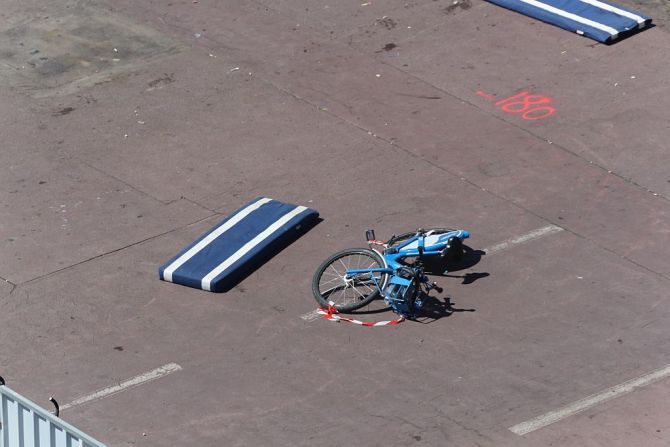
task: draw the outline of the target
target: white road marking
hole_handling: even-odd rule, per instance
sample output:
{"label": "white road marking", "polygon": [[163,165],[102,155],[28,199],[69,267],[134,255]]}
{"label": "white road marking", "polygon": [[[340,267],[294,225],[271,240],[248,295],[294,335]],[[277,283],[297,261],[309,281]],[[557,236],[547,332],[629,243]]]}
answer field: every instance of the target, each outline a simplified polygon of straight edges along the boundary
{"label": "white road marking", "polygon": [[[544,227],[537,229],[523,235],[512,238],[483,249],[482,250],[488,255],[490,255],[504,250],[516,245],[531,241],[545,236],[563,231],[563,228],[553,225],[549,225]],[[318,319],[319,315],[317,310],[315,310],[302,315],[300,318],[306,321],[312,321]]]}
{"label": "white road marking", "polygon": [[563,231],[563,228],[553,225],[548,225],[525,234],[499,243],[483,249],[484,252],[488,255],[504,250],[512,246],[524,243],[545,236]]}
{"label": "white road marking", "polygon": [[301,315],[301,318],[306,321],[312,321],[317,319],[318,318],[319,318],[318,310],[314,310],[305,314]]}
{"label": "white road marking", "polygon": [[599,393],[584,398],[566,406],[521,423],[509,428],[510,431],[520,436],[524,435],[554,423],[606,401],[630,392],[670,376],[670,364],[666,366],[639,377],[609,388]]}
{"label": "white road marking", "polygon": [[118,384],[100,390],[86,396],[81,397],[67,404],[61,406],[59,410],[64,410],[93,401],[99,400],[109,396],[160,378],[177,371],[182,370],[181,366],[175,363],[169,363],[153,370],[126,380]]}

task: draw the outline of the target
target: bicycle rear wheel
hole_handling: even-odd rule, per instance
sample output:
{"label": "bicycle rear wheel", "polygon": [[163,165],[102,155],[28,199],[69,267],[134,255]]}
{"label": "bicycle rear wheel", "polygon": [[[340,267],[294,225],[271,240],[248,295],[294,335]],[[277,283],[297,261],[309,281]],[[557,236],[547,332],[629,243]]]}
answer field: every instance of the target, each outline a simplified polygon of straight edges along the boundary
{"label": "bicycle rear wheel", "polygon": [[357,248],[340,251],[324,261],[315,272],[312,283],[312,290],[317,303],[326,308],[332,300],[338,311],[346,312],[358,309],[368,304],[376,298],[380,296],[380,292],[386,283],[389,274],[377,272],[358,273],[347,279],[346,270],[380,268],[385,267],[383,259],[376,251],[365,248]]}

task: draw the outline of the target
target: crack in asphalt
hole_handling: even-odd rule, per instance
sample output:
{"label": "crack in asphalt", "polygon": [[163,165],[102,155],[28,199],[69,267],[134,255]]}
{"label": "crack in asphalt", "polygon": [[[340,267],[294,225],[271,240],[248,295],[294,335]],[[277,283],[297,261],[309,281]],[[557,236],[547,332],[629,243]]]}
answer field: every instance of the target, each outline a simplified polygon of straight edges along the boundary
{"label": "crack in asphalt", "polygon": [[[623,181],[670,203],[670,198],[647,187],[637,182],[631,177],[627,177],[592,160],[587,159],[582,155],[560,144],[555,143],[536,133],[513,122],[507,120],[481,107],[469,100],[458,96],[434,84],[427,80],[399,67],[378,58],[370,55],[350,42],[346,47],[340,40],[336,40],[324,33],[324,31],[311,24],[307,24],[307,27],[328,40],[336,42],[375,62],[391,68],[428,86],[439,91],[448,96],[464,103],[491,117],[516,128],[541,141],[549,143],[565,152],[570,154],[608,173],[617,177]],[[271,10],[276,14],[290,19],[295,20],[295,17],[285,14],[275,9],[259,0],[254,0],[255,3]],[[428,27],[417,32],[403,41],[404,42],[410,41],[425,32],[432,28]],[[343,40],[349,39],[355,35],[355,32],[342,38]],[[210,39],[220,45],[225,45],[213,39]],[[389,11],[392,12],[402,8],[396,8]],[[424,97],[428,99],[438,99],[433,97]]]}
{"label": "crack in asphalt", "polygon": [[[290,96],[296,100],[307,104],[318,109],[336,119],[373,137],[386,143],[395,149],[442,171],[500,200],[526,212],[544,221],[560,227],[579,238],[583,239],[608,252],[654,275],[670,281],[669,276],[654,270],[587,237],[562,226],[559,222],[555,222],[548,218],[506,197],[486,189],[475,182],[458,174],[443,166],[430,160],[419,154],[398,144],[395,140],[382,137],[375,134],[372,130],[330,111],[323,108],[304,97],[261,76],[256,75],[256,78],[280,92]],[[496,115],[482,108],[469,100],[458,96],[420,77],[389,63],[371,56],[353,45],[347,46],[336,40],[344,48],[348,48],[373,61],[391,68],[475,109],[484,114],[522,131],[536,139],[548,143],[547,139],[521,126]],[[180,198],[214,213],[196,221],[101,254],[23,282],[24,284],[36,281],[90,261],[121,251],[125,249],[162,236],[197,223],[219,214],[196,201],[184,197]],[[596,168],[615,176],[627,183],[667,202],[670,201],[665,195],[657,193],[629,178],[608,169],[604,166],[585,158],[581,155],[560,144],[552,143],[553,146]],[[106,175],[161,204],[167,205],[178,200],[164,201],[82,160],[77,160],[90,168]],[[267,9],[278,15],[294,19],[296,18],[282,13],[258,0],[253,2]],[[207,38],[210,42],[214,43],[217,47],[235,51],[237,50],[213,38]],[[160,20],[165,26],[187,32],[188,30],[173,23],[168,23],[162,16]],[[309,23],[305,26],[322,37],[329,38],[325,33]]]}
{"label": "crack in asphalt", "polygon": [[126,186],[134,191],[139,193],[153,200],[158,202],[163,205],[168,205],[175,200],[169,201],[162,200],[154,196],[127,182],[112,174],[89,163],[74,155],[70,156],[76,160],[80,163],[97,172],[109,177],[114,180]]}
{"label": "crack in asphalt", "polygon": [[424,426],[421,426],[397,415],[387,415],[369,414],[370,417],[378,418],[394,424],[399,421],[416,429],[424,433],[431,429],[439,431],[447,441],[450,437],[449,434],[445,429],[445,425],[434,419],[441,418],[467,432],[473,433],[480,438],[492,442],[494,440],[485,435],[478,429],[469,426],[464,423],[457,420],[452,417],[447,415],[441,410],[433,405],[430,407],[438,414],[428,419],[433,419],[433,422]]}
{"label": "crack in asphalt", "polygon": [[46,278],[63,272],[91,261],[96,260],[141,244],[180,230],[199,223],[215,216],[220,216],[220,213],[212,213],[212,214],[205,216],[194,221],[166,231],[153,235],[141,240],[130,243],[124,246],[113,249],[78,262],[30,279],[20,283],[15,286],[22,286],[39,281]]}
{"label": "crack in asphalt", "polygon": [[585,157],[581,154],[570,149],[560,144],[554,142],[514,122],[510,121],[487,110],[481,107],[469,100],[458,96],[428,81],[409,72],[382,60],[375,60],[386,66],[396,70],[459,101],[460,101],[497,120],[501,121],[525,133],[542,142],[549,143],[553,146],[591,165],[632,185],[660,199],[670,202],[670,198],[661,193],[658,193],[636,181],[631,177],[624,176],[607,167]]}
{"label": "crack in asphalt", "polygon": [[[670,277],[664,274],[646,266],[596,241],[573,230],[566,228],[561,222],[555,221],[532,210],[504,196],[489,190],[481,186],[476,182],[468,179],[435,162],[432,161],[417,153],[398,144],[396,141],[376,135],[373,131],[334,113],[328,110],[322,110],[322,112],[327,114],[380,140],[410,156],[444,172],[453,177],[459,179],[467,184],[480,190],[502,201],[526,212],[541,220],[561,228],[579,238],[589,242],[602,249],[646,271],[666,280],[670,280]],[[288,95],[313,107],[318,107],[317,105],[295,93],[283,87],[277,85],[271,81],[260,76],[256,77],[268,85]],[[594,164],[588,163],[601,169],[605,169]],[[457,99],[461,100],[453,95],[449,95]],[[559,144],[555,146],[560,148]]]}
{"label": "crack in asphalt", "polygon": [[[412,157],[440,170],[500,200],[526,212],[544,221],[560,227],[572,234],[656,276],[670,281],[670,276],[652,269],[590,238],[562,226],[560,222],[556,222],[515,202],[511,199],[486,189],[475,182],[456,173],[443,166],[432,161],[419,154],[399,145],[394,139],[389,139],[376,135],[372,130],[330,111],[289,89],[281,86],[260,75],[256,75],[256,78],[278,91],[290,96],[296,100],[307,104],[375,138],[380,140]],[[520,130],[536,139],[545,142],[550,142],[547,139],[521,126],[496,115],[484,109],[472,102],[435,85],[424,79],[389,63],[371,56],[353,45],[346,46],[339,41],[335,41],[345,48],[349,48],[367,58],[391,68],[473,108],[484,114]],[[557,148],[594,167],[618,178],[622,181],[665,201],[670,202],[669,198],[662,194],[655,192],[632,179],[615,172],[598,163],[588,159],[564,146],[552,142],[552,146]],[[280,16],[296,19],[264,4],[258,0],[253,0],[256,4],[265,8]],[[310,24],[306,24],[307,28],[331,41],[325,33]],[[210,41],[221,47],[229,49],[231,48],[213,38]],[[162,20],[164,24],[170,26],[166,21]]]}
{"label": "crack in asphalt", "polygon": [[3,281],[11,285],[11,286],[16,287],[16,284],[15,284],[9,280],[3,277],[0,277],[0,281]]}
{"label": "crack in asphalt", "polygon": [[[631,177],[628,177],[587,158],[563,145],[555,143],[540,135],[516,123],[507,120],[481,107],[468,99],[463,98],[408,71],[370,55],[351,43],[347,45],[341,41],[351,37],[356,33],[345,36],[340,39],[335,39],[311,23],[306,23],[303,27],[309,29],[329,42],[335,42],[346,49],[350,49],[366,58],[390,68],[422,83],[450,97],[470,106],[484,114],[522,131],[530,136],[543,142],[550,143],[555,147],[637,188],[669,203],[670,198],[639,183]],[[312,102],[285,88],[280,87],[267,79],[257,76],[261,80],[283,92],[320,109],[374,136],[388,142],[382,138],[374,135],[372,131],[321,108]],[[275,9],[272,5],[268,5],[259,0],[253,0],[253,3],[279,16],[296,21],[296,17]],[[158,19],[166,26],[180,31],[184,33],[189,33],[190,29],[171,22],[166,21],[163,16]],[[208,36],[206,40],[215,44],[217,48],[221,48],[238,53],[239,50]],[[418,31],[404,42],[411,40],[429,29]],[[335,102],[349,108],[349,106],[331,98]],[[395,8],[390,11],[398,10],[402,8]],[[426,97],[430,99],[438,99],[431,97]],[[204,48],[210,48],[204,44]]]}
{"label": "crack in asphalt", "polygon": [[483,439],[491,442],[495,444],[493,439],[485,435],[478,429],[469,426],[464,423],[459,421],[452,417],[448,415],[441,409],[434,405],[430,405],[433,410],[441,417],[461,428],[462,430],[473,433],[477,436]]}

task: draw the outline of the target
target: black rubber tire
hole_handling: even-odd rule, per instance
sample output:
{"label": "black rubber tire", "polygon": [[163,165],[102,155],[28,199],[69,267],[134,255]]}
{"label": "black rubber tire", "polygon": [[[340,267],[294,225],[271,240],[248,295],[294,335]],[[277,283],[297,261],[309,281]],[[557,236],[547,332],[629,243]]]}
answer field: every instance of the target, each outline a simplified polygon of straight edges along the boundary
{"label": "black rubber tire", "polygon": [[449,244],[450,248],[447,252],[446,260],[450,262],[458,262],[462,260],[464,253],[463,243],[461,239],[457,237],[453,237],[449,239]]}
{"label": "black rubber tire", "polygon": [[[369,278],[364,275],[360,278],[354,277],[349,285],[344,280],[344,270],[348,268],[366,268],[370,267],[379,268],[384,267],[384,261],[376,251],[366,248],[354,248],[344,250],[334,254],[323,262],[315,272],[312,283],[312,291],[315,299],[323,307],[327,307],[332,300],[339,312],[348,312],[361,308],[380,296],[380,291]],[[384,287],[388,278],[388,274],[380,272],[376,278],[380,288]],[[354,265],[345,265],[346,258],[350,258]],[[330,279],[323,280],[324,274],[329,275]],[[337,289],[337,283],[341,279],[341,288]],[[351,297],[346,296],[348,292],[352,292]],[[339,261],[339,265],[332,265]],[[332,296],[337,292],[338,296]],[[333,288],[329,288],[332,283]]]}
{"label": "black rubber tire", "polygon": [[[390,247],[397,245],[405,240],[409,239],[415,236],[417,232],[413,230],[412,232],[408,232],[397,236],[394,236],[386,242],[387,246]],[[441,234],[447,233],[455,230],[454,229],[442,228],[429,228],[427,229],[423,229],[424,233]]]}
{"label": "black rubber tire", "polygon": [[415,306],[416,300],[419,295],[422,291],[421,283],[418,278],[415,278],[413,282],[414,292],[413,290],[412,296],[409,297],[409,303],[408,307],[411,315],[406,316],[412,320],[416,319],[417,314]]}

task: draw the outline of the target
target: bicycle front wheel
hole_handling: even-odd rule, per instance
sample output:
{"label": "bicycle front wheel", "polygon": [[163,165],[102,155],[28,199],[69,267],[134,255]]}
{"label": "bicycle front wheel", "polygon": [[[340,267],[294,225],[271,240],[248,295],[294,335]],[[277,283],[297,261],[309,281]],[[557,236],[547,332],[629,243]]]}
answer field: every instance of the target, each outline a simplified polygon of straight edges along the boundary
{"label": "bicycle front wheel", "polygon": [[313,276],[312,289],[316,301],[322,306],[327,307],[332,301],[339,312],[346,312],[358,309],[368,304],[380,295],[380,291],[386,283],[389,274],[378,272],[365,272],[347,276],[347,270],[361,270],[385,267],[382,257],[374,250],[363,248],[356,248],[341,251],[333,255],[322,263]]}

